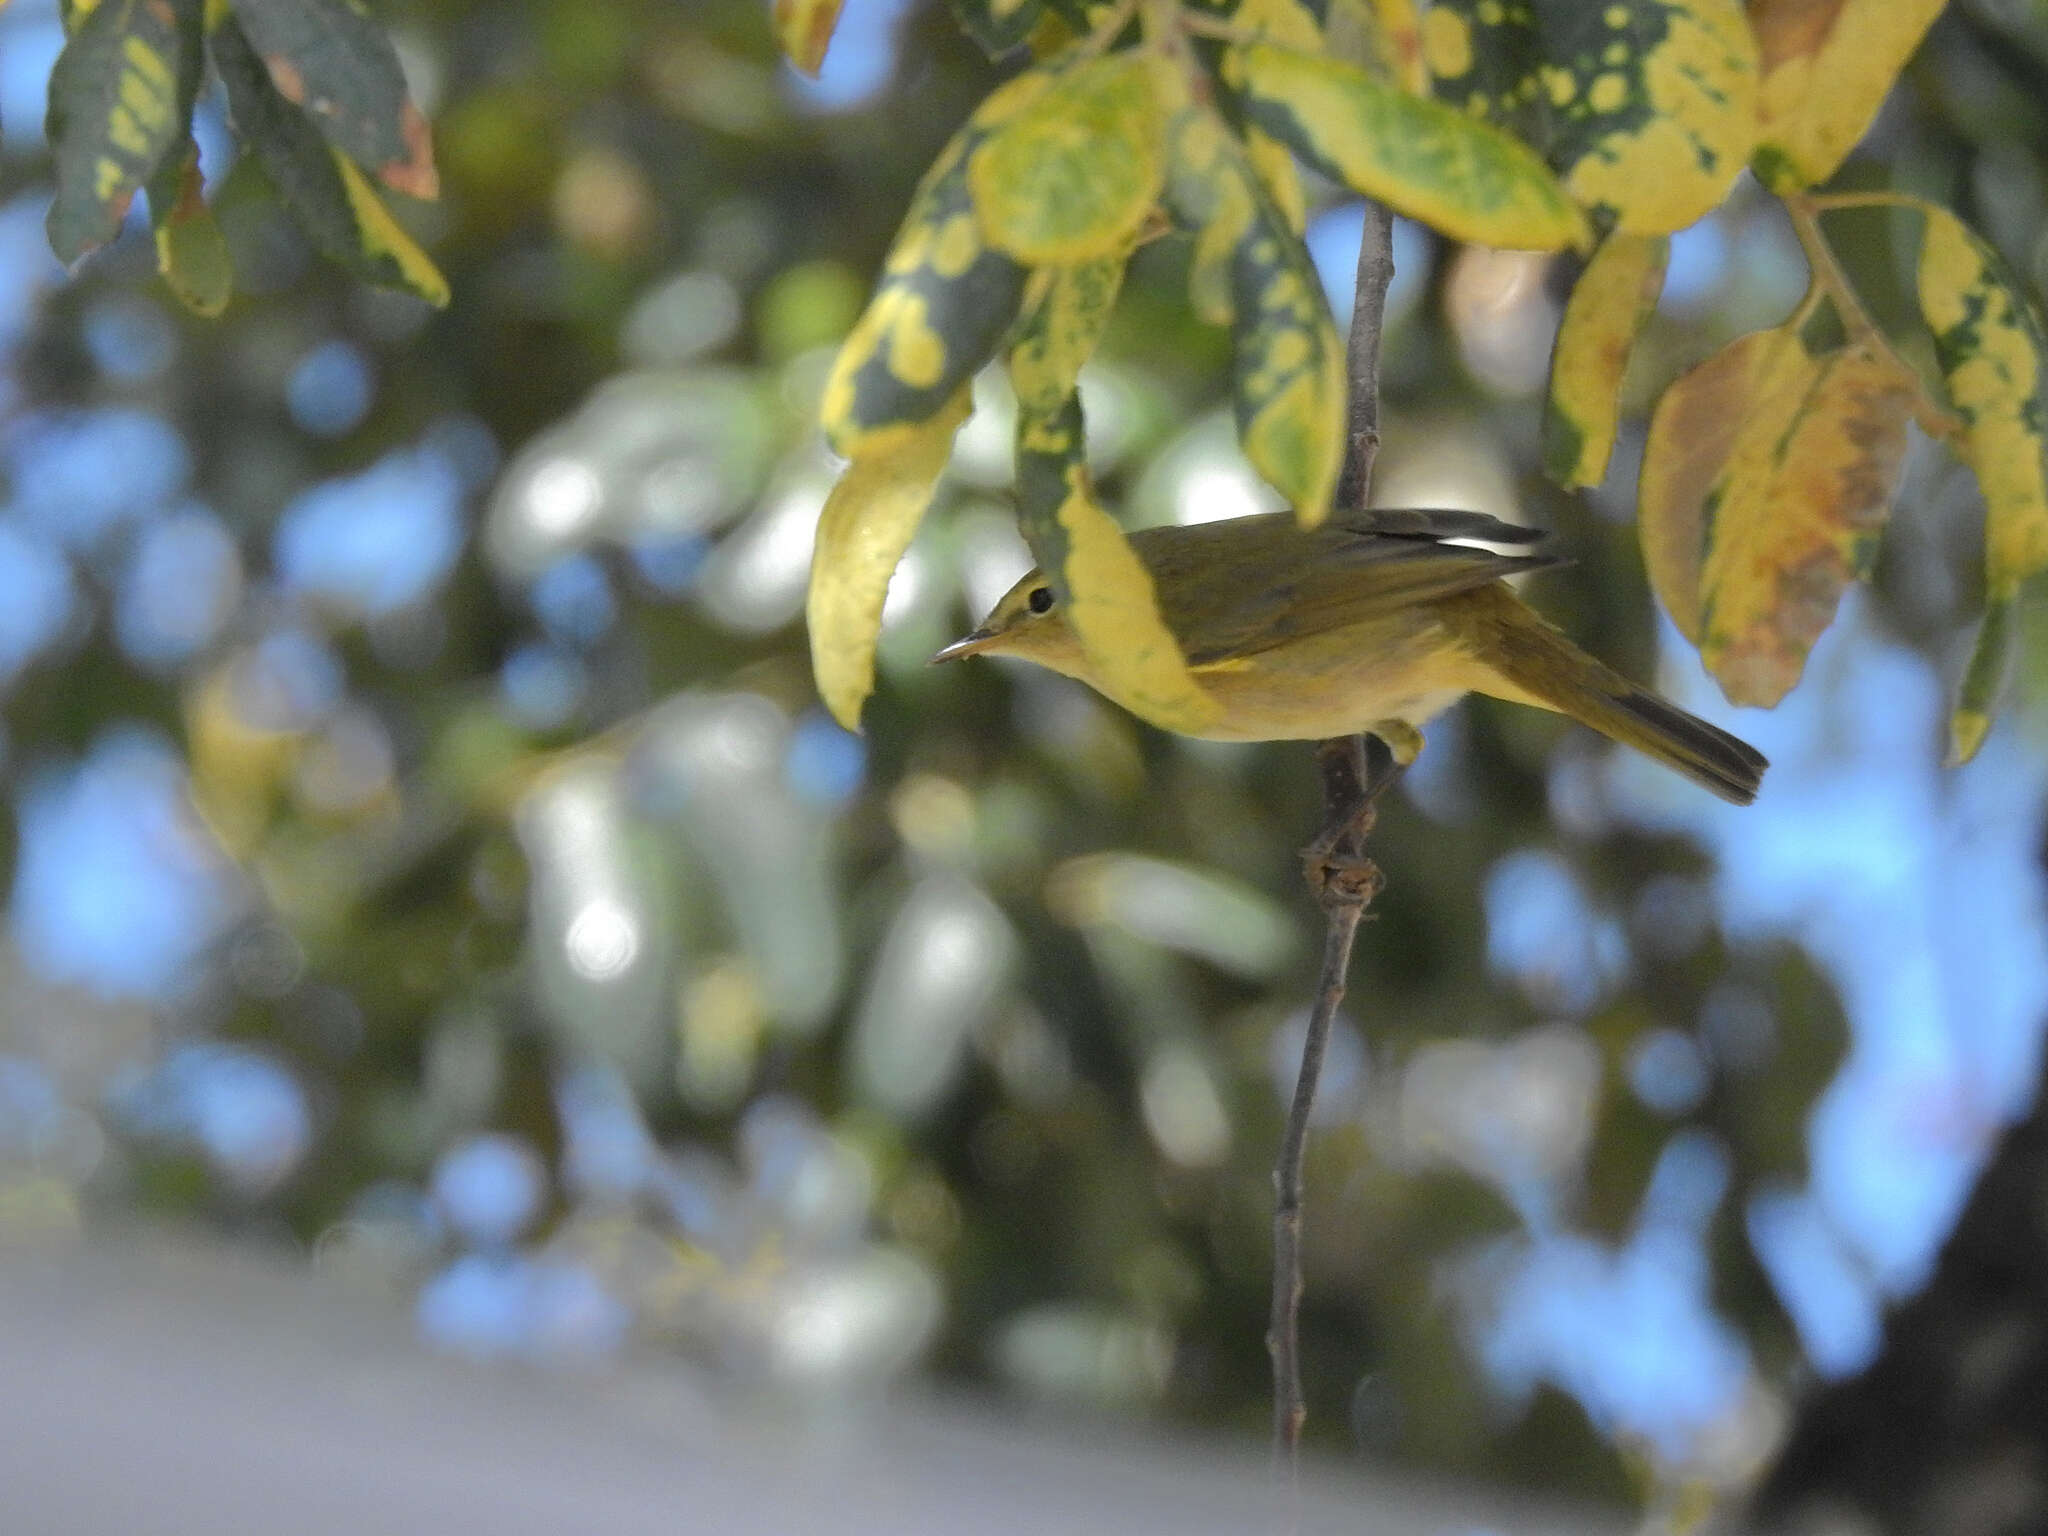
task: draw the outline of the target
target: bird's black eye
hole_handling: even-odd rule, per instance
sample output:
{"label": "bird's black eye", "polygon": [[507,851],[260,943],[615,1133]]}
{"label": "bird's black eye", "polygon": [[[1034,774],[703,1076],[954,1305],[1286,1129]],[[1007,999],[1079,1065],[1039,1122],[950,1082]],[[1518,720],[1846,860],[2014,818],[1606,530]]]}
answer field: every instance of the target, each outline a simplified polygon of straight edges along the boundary
{"label": "bird's black eye", "polygon": [[1043,614],[1050,610],[1054,603],[1054,594],[1049,586],[1040,586],[1032,589],[1027,596],[1027,605],[1033,614]]}

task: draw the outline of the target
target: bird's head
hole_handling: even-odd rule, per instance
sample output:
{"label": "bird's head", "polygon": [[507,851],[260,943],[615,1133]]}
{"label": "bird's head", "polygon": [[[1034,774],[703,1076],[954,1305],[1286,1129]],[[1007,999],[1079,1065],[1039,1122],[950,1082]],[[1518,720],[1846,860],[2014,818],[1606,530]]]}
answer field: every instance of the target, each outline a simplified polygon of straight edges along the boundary
{"label": "bird's head", "polygon": [[974,631],[939,650],[931,659],[934,663],[980,654],[1018,656],[1070,676],[1082,676],[1086,664],[1080,641],[1067,621],[1062,600],[1042,572],[1035,569],[1019,580],[995,605]]}

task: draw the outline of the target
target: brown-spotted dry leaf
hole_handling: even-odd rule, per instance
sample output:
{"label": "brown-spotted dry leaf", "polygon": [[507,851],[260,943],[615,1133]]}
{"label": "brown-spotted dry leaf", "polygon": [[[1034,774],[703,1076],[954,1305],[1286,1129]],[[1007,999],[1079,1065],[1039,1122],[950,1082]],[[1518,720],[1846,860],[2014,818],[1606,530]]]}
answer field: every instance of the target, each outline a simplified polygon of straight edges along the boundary
{"label": "brown-spotted dry leaf", "polygon": [[1772,706],[1796,683],[1811,646],[1831,621],[1848,582],[1868,573],[1902,465],[1914,385],[1892,360],[1854,347],[1811,356],[1796,332],[1782,328],[1741,337],[1671,385],[1654,413],[1640,483],[1640,533],[1653,584],[1679,627],[1695,644],[1731,703]]}

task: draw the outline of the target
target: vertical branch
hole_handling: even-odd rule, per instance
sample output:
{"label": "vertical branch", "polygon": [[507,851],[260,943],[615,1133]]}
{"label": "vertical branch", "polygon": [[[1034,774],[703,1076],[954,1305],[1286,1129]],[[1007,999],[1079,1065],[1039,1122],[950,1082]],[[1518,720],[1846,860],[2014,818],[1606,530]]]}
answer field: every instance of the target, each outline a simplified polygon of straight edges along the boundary
{"label": "vertical branch", "polygon": [[1367,200],[1355,284],[1355,295],[1348,340],[1347,371],[1349,385],[1347,450],[1335,499],[1339,510],[1362,510],[1368,503],[1371,478],[1379,446],[1379,365],[1386,296],[1395,272],[1391,245],[1392,217],[1387,208],[1376,200]]}
{"label": "vertical branch", "polygon": [[[1306,1416],[1299,1361],[1299,1310],[1303,1292],[1301,1253],[1303,1171],[1308,1130],[1332,1021],[1343,998],[1356,928],[1382,881],[1365,850],[1377,796],[1399,775],[1390,751],[1378,738],[1360,736],[1324,741],[1316,748],[1326,807],[1323,828],[1305,854],[1305,878],[1327,918],[1320,986],[1305,1035],[1302,1058],[1275,1169],[1274,1259],[1268,1344],[1274,1382],[1274,1452],[1276,1467],[1297,1476],[1301,1430]],[[1347,450],[1336,498],[1340,510],[1362,510],[1367,503],[1372,469],[1379,445],[1378,371],[1386,292],[1393,276],[1390,214],[1381,204],[1367,201],[1348,348],[1349,397]]]}

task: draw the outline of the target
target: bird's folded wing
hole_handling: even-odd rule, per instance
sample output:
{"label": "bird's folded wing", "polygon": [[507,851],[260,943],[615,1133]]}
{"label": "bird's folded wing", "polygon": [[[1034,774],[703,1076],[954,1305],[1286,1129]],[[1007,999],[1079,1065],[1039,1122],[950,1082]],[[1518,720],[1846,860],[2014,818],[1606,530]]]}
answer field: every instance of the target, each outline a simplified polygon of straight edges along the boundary
{"label": "bird's folded wing", "polygon": [[1297,531],[1286,513],[1172,530],[1169,538],[1135,537],[1154,579],[1161,610],[1191,666],[1212,665],[1259,653],[1293,639],[1393,616],[1506,576],[1564,563],[1552,556],[1499,552],[1442,541],[1451,536],[1523,543],[1541,535],[1475,512],[1400,511],[1339,515],[1312,531]]}

